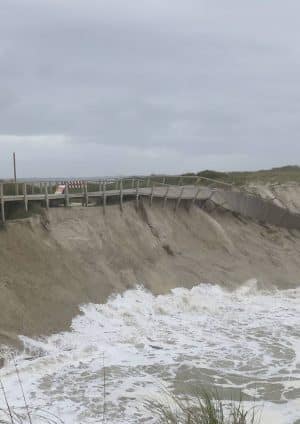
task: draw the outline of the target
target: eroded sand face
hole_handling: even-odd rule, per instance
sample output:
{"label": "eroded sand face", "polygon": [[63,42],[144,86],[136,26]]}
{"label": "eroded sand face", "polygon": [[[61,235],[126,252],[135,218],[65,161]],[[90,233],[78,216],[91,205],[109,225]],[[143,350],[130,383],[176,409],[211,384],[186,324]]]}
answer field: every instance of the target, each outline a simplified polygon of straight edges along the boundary
{"label": "eroded sand face", "polygon": [[269,199],[279,206],[288,208],[292,212],[296,213],[300,213],[300,187],[299,183],[295,182],[289,182],[291,183],[279,184],[268,184],[264,185],[260,184],[253,184],[248,187],[248,190],[258,194],[265,199]]}
{"label": "eroded sand face", "polygon": [[154,203],[151,209],[146,201],[137,212],[134,202],[127,202],[122,213],[117,205],[109,207],[105,216],[101,208],[54,208],[49,211],[48,225],[38,217],[25,221],[9,223],[6,230],[2,230],[0,236],[0,309],[1,313],[0,338],[3,343],[16,342],[16,334],[29,335],[48,334],[68,327],[72,319],[78,312],[78,305],[88,302],[103,303],[111,293],[121,292],[141,282],[154,293],[166,293],[172,288],[182,286],[190,288],[199,282],[208,283],[213,282],[233,289],[250,278],[257,278],[259,286],[274,286],[282,288],[297,286],[299,282],[300,252],[300,233],[263,225],[235,216],[231,213],[217,210],[209,214],[195,206],[189,210],[183,202],[175,215],[173,202],[169,202],[165,209],[160,203]]}

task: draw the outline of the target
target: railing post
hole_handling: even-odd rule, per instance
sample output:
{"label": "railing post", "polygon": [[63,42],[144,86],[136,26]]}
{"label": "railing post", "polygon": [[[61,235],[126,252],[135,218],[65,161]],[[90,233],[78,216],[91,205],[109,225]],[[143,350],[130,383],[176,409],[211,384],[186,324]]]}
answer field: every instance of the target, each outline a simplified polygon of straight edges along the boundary
{"label": "railing post", "polygon": [[135,180],[133,177],[132,182],[132,190],[134,188],[134,184]]}
{"label": "railing post", "polygon": [[46,181],[44,189],[45,193],[45,204],[47,209],[49,209],[49,204],[48,189],[48,184]]}
{"label": "railing post", "polygon": [[137,180],[136,189],[136,208],[138,211],[139,203],[139,180]]}
{"label": "railing post", "polygon": [[2,222],[4,225],[5,221],[5,209],[4,192],[4,187],[2,182],[0,185],[0,189],[1,205],[1,216]]}
{"label": "railing post", "polygon": [[69,202],[69,189],[68,182],[66,182],[65,189],[65,207],[69,207],[70,203]]}
{"label": "railing post", "polygon": [[121,178],[120,183],[120,208],[122,212],[123,210],[123,182]]}
{"label": "railing post", "polygon": [[105,215],[106,201],[106,183],[104,180],[103,185],[103,212]]}
{"label": "railing post", "polygon": [[150,200],[150,206],[152,206],[154,193],[154,184],[152,181],[152,186]]}
{"label": "railing post", "polygon": [[182,186],[180,194],[178,199],[176,203],[175,209],[175,213],[176,213],[178,208],[180,204],[180,203],[184,190],[184,188],[186,187]]}
{"label": "railing post", "polygon": [[168,185],[165,195],[163,205],[164,209],[165,208],[167,201],[169,191],[170,187],[169,185]]}
{"label": "railing post", "polygon": [[88,185],[87,181],[84,181],[84,198],[85,206],[88,207],[88,201],[89,203],[88,196]]}
{"label": "railing post", "polygon": [[196,201],[198,196],[201,189],[201,187],[199,187],[198,190],[197,190],[195,195],[192,201],[192,205],[194,205]]}
{"label": "railing post", "polygon": [[28,212],[28,205],[27,190],[27,184],[25,183],[23,183],[23,192],[24,200],[25,212]]}

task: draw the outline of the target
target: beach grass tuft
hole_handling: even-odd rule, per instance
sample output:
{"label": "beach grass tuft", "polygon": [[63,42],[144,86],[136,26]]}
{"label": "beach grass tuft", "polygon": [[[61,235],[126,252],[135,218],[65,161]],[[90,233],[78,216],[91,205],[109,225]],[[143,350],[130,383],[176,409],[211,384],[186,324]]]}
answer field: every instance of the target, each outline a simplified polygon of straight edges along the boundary
{"label": "beach grass tuft", "polygon": [[260,407],[254,406],[246,409],[241,399],[238,401],[221,401],[217,391],[202,391],[193,398],[184,398],[168,393],[160,400],[152,400],[147,402],[146,407],[152,413],[155,418],[155,423],[160,424],[260,424]]}

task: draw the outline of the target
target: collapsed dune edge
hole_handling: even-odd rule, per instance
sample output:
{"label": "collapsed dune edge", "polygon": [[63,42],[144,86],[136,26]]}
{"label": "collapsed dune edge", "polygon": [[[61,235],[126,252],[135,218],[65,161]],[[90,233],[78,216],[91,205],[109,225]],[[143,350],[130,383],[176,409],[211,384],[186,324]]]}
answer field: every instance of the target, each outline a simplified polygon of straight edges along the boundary
{"label": "collapsed dune edge", "polygon": [[10,222],[0,233],[0,315],[0,343],[18,345],[18,334],[36,336],[62,330],[69,326],[72,318],[79,312],[78,305],[89,302],[104,302],[111,293],[121,292],[140,283],[156,294],[163,293],[180,285],[190,287],[200,282],[210,282],[233,288],[251,278],[256,278],[261,286],[287,288],[299,285],[300,249],[300,230],[290,230],[262,224],[221,209],[207,212],[196,205],[190,208],[184,201],[175,215],[173,202],[169,202],[165,209],[157,202],[151,207],[144,201],[136,211],[134,202],[127,202],[122,214],[118,205],[110,206],[104,216],[101,208],[53,208],[44,216],[36,216],[29,219]]}

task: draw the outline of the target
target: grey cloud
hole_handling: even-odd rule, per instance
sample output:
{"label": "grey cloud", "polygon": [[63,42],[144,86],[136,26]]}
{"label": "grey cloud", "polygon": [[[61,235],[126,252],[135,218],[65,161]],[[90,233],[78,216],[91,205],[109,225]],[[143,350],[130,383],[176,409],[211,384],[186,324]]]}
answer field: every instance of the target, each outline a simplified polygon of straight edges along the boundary
{"label": "grey cloud", "polygon": [[[297,137],[300,127],[297,111],[300,100],[300,57],[298,53],[299,38],[295,16],[300,10],[298,3],[293,1],[287,6],[276,0],[268,5],[257,0],[242,6],[238,0],[231,0],[225,3],[203,0],[183,2],[179,1],[113,1],[27,0],[2,0],[0,10],[0,134],[24,136],[63,134],[69,139],[68,143],[84,150],[87,143],[139,150],[163,148],[178,152],[187,159],[194,155],[249,155],[249,163],[254,164],[256,155],[265,155],[268,162],[268,151],[274,155],[274,161],[285,160],[292,161],[296,152],[300,153]],[[287,149],[291,152],[290,156],[285,154]],[[229,158],[226,167],[231,167]]]}

